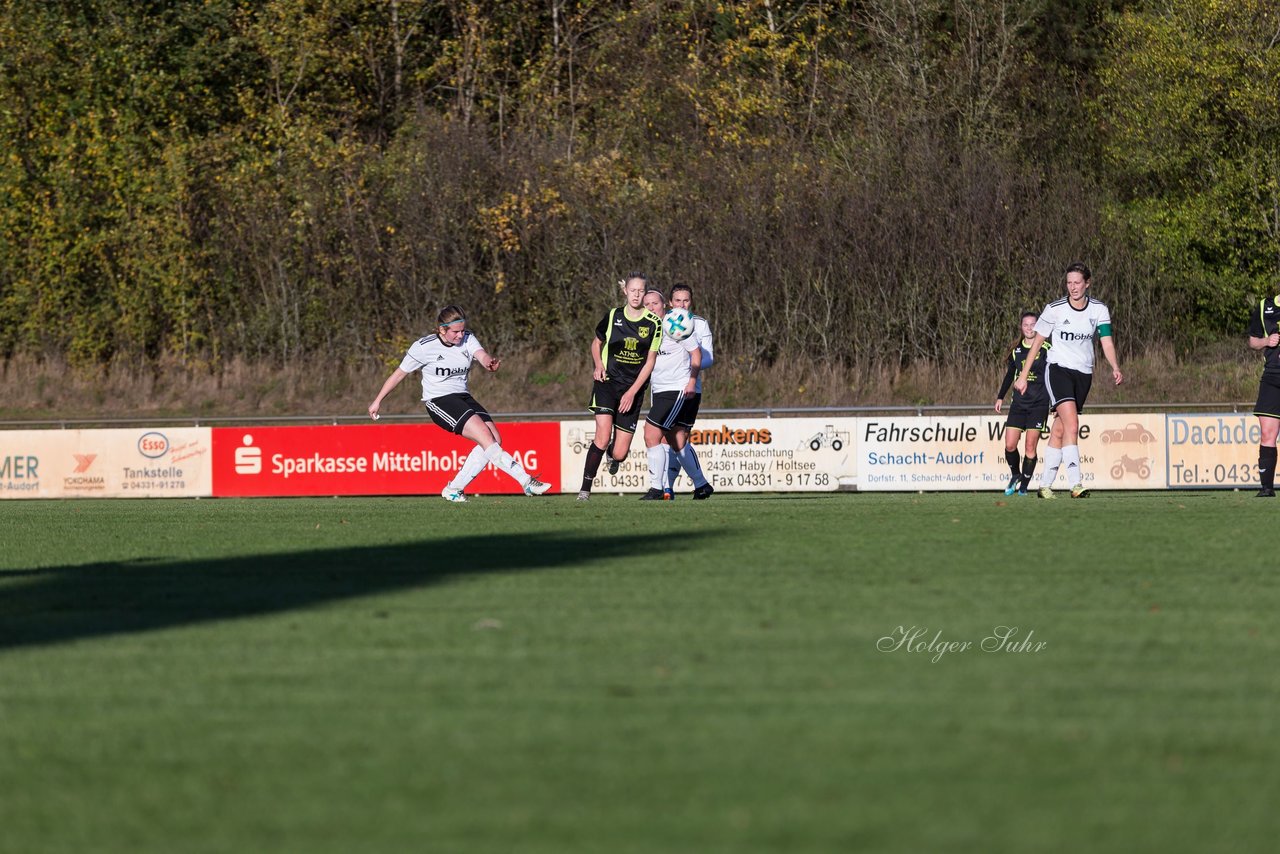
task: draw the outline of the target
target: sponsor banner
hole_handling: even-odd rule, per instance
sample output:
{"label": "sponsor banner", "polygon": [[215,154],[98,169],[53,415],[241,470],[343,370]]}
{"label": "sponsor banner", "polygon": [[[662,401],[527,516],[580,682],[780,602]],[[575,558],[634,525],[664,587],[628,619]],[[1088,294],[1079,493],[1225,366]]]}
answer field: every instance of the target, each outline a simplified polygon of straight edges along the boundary
{"label": "sponsor banner", "polygon": [[[426,423],[416,425],[0,431],[0,498],[249,496],[437,494],[454,475],[474,445]],[[765,418],[704,421],[691,434],[706,476],[717,490],[748,492],[829,491],[842,488],[875,491],[1001,490],[1008,478],[1003,451],[1003,415],[943,417]],[[1081,424],[1081,465],[1085,484],[1098,489],[1246,488],[1257,486],[1258,419],[1249,414],[1084,414]],[[502,423],[503,446],[536,476],[567,492],[577,492],[594,421]],[[604,492],[643,493],[649,484],[642,430],[616,476],[603,464],[593,487]],[[489,465],[467,489],[472,493],[510,494],[520,491],[514,480]],[[681,475],[676,491],[691,491],[688,475]],[[1069,487],[1061,471],[1055,487]],[[1031,488],[1039,487],[1040,466]]]}
{"label": "sponsor banner", "polygon": [[[854,448],[857,418],[794,418],[782,419],[756,418],[700,421],[691,432],[690,441],[695,448],[705,476],[717,491],[763,492],[830,491],[853,486],[858,472]],[[633,440],[630,453],[615,475],[608,474],[606,459],[593,483],[593,491],[644,493],[650,485],[642,422]],[[595,423],[586,420],[561,422],[562,490],[573,493],[580,489],[587,446],[593,441]],[[690,493],[693,484],[683,471],[676,485],[677,492]]]}
{"label": "sponsor banner", "polygon": [[1170,488],[1255,488],[1259,486],[1258,449],[1261,436],[1257,417],[1251,414],[1231,413],[1209,414],[1171,414],[1165,416],[1167,443],[1167,483]]}
{"label": "sponsor banner", "polygon": [[1003,416],[975,416],[964,417],[865,417],[857,419],[859,489],[865,491],[921,491],[1002,489],[1010,476],[1003,452]]}
{"label": "sponsor banner", "polygon": [[[888,491],[1003,490],[1010,475],[1004,456],[1004,415],[961,417],[866,417],[859,420],[859,489],[866,491]],[[1082,482],[1092,489],[1165,489],[1165,424],[1161,415],[1086,415],[1081,417],[1080,444]],[[1061,468],[1054,488],[1070,488]],[[1044,463],[1039,464],[1030,488],[1038,488]],[[1042,460],[1048,439],[1042,438],[1037,453]],[[1025,446],[1025,432],[1017,442],[1020,454]]]}
{"label": "sponsor banner", "polygon": [[[1163,489],[1167,487],[1166,470],[1166,433],[1164,416],[1157,414],[1091,414],[1087,411],[1081,418],[1080,436],[1081,464],[1085,486],[1106,490],[1129,489]],[[1068,488],[1072,485],[1064,479],[1064,472],[1060,471],[1055,487]]]}
{"label": "sponsor banner", "polygon": [[209,428],[195,428],[22,431],[0,432],[0,498],[151,497],[199,497],[211,495],[211,441]]}
{"label": "sponsor banner", "polygon": [[[213,428],[213,495],[219,497],[347,495],[437,495],[455,475],[476,444],[429,423],[408,425]],[[559,426],[557,422],[500,423],[503,448],[537,478],[556,485],[560,463]],[[510,494],[522,491],[514,479],[490,465],[466,488],[468,493]]]}

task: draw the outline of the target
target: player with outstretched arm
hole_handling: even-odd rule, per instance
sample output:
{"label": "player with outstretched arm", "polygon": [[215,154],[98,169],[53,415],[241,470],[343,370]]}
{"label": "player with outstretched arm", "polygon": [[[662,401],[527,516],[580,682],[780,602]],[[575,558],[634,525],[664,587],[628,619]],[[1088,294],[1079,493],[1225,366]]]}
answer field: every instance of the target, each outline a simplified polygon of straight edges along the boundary
{"label": "player with outstretched arm", "polygon": [[1079,419],[1090,389],[1095,359],[1094,341],[1098,341],[1111,368],[1115,385],[1123,382],[1112,334],[1111,317],[1106,305],[1090,297],[1091,272],[1085,264],[1076,262],[1067,267],[1065,283],[1067,296],[1046,306],[1035,324],[1035,336],[1030,344],[1024,365],[1014,387],[1019,393],[1026,393],[1036,357],[1046,338],[1052,344],[1045,363],[1045,382],[1051,408],[1056,414],[1047,449],[1039,494],[1041,498],[1054,499],[1052,487],[1060,466],[1065,465],[1072,498],[1086,498],[1090,492],[1083,484],[1078,443]]}
{"label": "player with outstretched arm", "polygon": [[468,377],[473,359],[489,372],[497,372],[501,361],[489,355],[468,328],[464,313],[456,306],[450,305],[439,311],[437,333],[420,339],[411,346],[397,369],[387,378],[377,396],[368,407],[370,418],[378,420],[382,401],[412,372],[421,371],[424,403],[432,421],[441,428],[476,443],[460,469],[440,495],[448,501],[458,503],[465,502],[464,488],[490,463],[516,480],[527,496],[543,495],[551,486],[533,477],[502,448],[500,434],[490,415],[468,391]]}

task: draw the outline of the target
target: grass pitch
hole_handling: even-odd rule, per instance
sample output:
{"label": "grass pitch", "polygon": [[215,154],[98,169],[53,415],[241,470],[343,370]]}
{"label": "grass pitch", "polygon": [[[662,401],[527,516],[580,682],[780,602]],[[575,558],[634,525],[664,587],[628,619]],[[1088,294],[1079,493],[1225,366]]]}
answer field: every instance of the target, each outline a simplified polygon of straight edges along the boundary
{"label": "grass pitch", "polygon": [[711,502],[639,503],[632,497],[479,498],[459,507],[425,499],[3,502],[0,513],[0,849],[7,851],[763,851],[1269,851],[1277,835],[1280,580],[1267,540],[1280,506],[1239,493],[1100,494],[1087,501],[1008,499],[992,495],[717,495]]}

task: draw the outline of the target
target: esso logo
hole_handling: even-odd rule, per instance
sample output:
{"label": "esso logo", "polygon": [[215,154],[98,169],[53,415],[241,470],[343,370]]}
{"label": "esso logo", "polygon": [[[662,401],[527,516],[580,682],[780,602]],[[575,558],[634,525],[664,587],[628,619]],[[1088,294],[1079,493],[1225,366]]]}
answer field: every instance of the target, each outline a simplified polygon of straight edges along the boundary
{"label": "esso logo", "polygon": [[138,450],[145,457],[155,459],[164,455],[169,450],[169,441],[164,434],[157,432],[148,432],[140,437],[138,444]]}

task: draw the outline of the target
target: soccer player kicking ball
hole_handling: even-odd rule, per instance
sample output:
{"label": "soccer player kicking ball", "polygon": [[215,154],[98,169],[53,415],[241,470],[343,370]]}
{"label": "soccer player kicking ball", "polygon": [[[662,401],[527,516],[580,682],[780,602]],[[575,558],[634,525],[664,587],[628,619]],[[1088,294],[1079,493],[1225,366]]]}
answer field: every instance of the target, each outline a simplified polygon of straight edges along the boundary
{"label": "soccer player kicking ball", "polygon": [[411,372],[422,371],[423,402],[433,422],[443,429],[476,443],[457,474],[441,493],[445,500],[455,503],[467,502],[463,489],[490,463],[517,481],[526,495],[532,496],[545,494],[552,487],[530,475],[500,444],[500,435],[488,412],[468,392],[468,376],[473,359],[490,372],[497,372],[501,361],[490,356],[467,327],[467,321],[460,307],[449,305],[439,313],[437,333],[423,338],[411,345],[400,366],[387,379],[367,411],[371,418],[378,421],[382,401]]}
{"label": "soccer player kicking ball", "polygon": [[1059,467],[1065,466],[1072,498],[1086,498],[1090,492],[1083,484],[1078,443],[1079,419],[1090,389],[1095,359],[1094,340],[1099,341],[1105,358],[1112,368],[1114,382],[1117,386],[1123,381],[1112,336],[1111,319],[1107,306],[1088,295],[1091,277],[1090,269],[1082,263],[1074,263],[1067,268],[1065,283],[1068,296],[1046,306],[1035,325],[1035,337],[1028,348],[1026,362],[1013,388],[1022,395],[1026,392],[1035,357],[1046,338],[1051,342],[1045,366],[1045,384],[1049,392],[1050,408],[1057,413],[1044,457],[1044,466],[1039,494],[1042,499],[1054,499],[1053,486]]}

